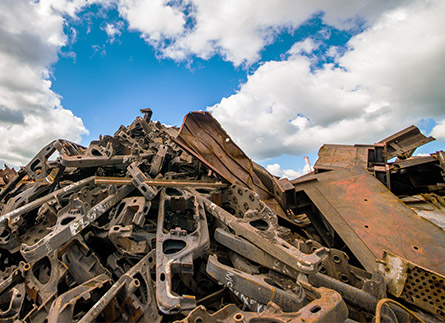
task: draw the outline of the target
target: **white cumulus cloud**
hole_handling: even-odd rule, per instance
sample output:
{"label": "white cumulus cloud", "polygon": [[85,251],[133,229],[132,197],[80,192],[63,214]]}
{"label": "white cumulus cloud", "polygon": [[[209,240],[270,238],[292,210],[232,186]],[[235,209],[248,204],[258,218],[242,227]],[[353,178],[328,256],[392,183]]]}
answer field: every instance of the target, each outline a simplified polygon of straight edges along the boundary
{"label": "white cumulus cloud", "polygon": [[291,169],[282,169],[280,164],[276,163],[265,166],[267,170],[268,171],[273,175],[281,178],[284,177],[289,179],[293,179],[302,176],[304,173],[304,171],[299,171]]}
{"label": "white cumulus cloud", "polygon": [[365,20],[370,23],[376,20],[382,13],[403,3],[407,3],[412,0],[403,0],[390,1],[380,0],[371,2],[364,0],[353,1],[343,0],[334,1],[326,0],[320,1],[268,0],[196,0],[176,1],[154,0],[118,0],[120,14],[128,21],[131,29],[141,32],[143,38],[151,44],[156,46],[162,55],[177,60],[182,60],[195,56],[207,59],[214,55],[220,55],[225,59],[232,62],[237,66],[243,64],[249,65],[259,59],[261,50],[268,44],[272,43],[276,35],[283,30],[293,31],[313,15],[323,12],[323,18],[325,22],[338,28],[354,28]]}
{"label": "white cumulus cloud", "polygon": [[86,1],[45,1],[35,2],[19,0],[6,0],[0,2],[0,143],[0,168],[5,161],[11,166],[17,166],[25,164],[45,145],[55,138],[62,138],[79,141],[81,135],[87,132],[80,118],[74,116],[70,110],[64,109],[61,105],[59,96],[51,90],[49,67],[56,61],[59,49],[66,43],[67,39],[63,31],[64,15],[73,15]]}
{"label": "white cumulus cloud", "polygon": [[172,38],[182,33],[185,22],[184,14],[179,8],[168,5],[168,1],[164,0],[152,0],[148,1],[142,0],[120,0],[118,5],[119,11],[124,18],[128,21],[130,29],[140,31],[143,38],[151,44],[155,45],[166,38]]}
{"label": "white cumulus cloud", "polygon": [[431,135],[437,139],[444,141],[445,141],[445,119],[441,119],[432,130]]}
{"label": "white cumulus cloud", "polygon": [[[285,61],[267,61],[254,72],[235,94],[208,108],[242,148],[253,158],[262,159],[276,157],[284,153],[298,155],[312,152],[324,143],[371,143],[424,118],[443,120],[445,116],[445,93],[443,89],[445,70],[445,37],[444,30],[445,1],[417,1],[405,6],[398,7],[379,16],[367,30],[351,38],[348,44],[349,50],[338,59],[339,67],[327,63],[321,70],[311,71],[311,61],[298,53],[314,46],[309,42],[298,43]],[[443,121],[433,131],[433,135],[443,138]]]}
{"label": "white cumulus cloud", "polygon": [[112,23],[107,23],[106,22],[105,27],[102,28],[107,34],[109,38],[110,43],[114,43],[116,39],[116,37],[120,36],[122,34],[122,30],[124,26],[123,22],[122,21],[118,21],[118,22],[114,24]]}

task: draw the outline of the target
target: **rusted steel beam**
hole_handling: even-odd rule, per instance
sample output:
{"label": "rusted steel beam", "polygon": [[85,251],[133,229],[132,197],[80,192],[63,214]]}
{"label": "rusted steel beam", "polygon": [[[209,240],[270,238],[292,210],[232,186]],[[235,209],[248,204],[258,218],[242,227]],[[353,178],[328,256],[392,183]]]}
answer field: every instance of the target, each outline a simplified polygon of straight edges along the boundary
{"label": "rusted steel beam", "polygon": [[[147,185],[161,187],[173,187],[206,188],[223,188],[229,185],[221,182],[216,182],[193,180],[171,179],[146,179],[145,182]],[[129,177],[107,177],[95,176],[94,181],[96,185],[131,185],[133,178]]]}

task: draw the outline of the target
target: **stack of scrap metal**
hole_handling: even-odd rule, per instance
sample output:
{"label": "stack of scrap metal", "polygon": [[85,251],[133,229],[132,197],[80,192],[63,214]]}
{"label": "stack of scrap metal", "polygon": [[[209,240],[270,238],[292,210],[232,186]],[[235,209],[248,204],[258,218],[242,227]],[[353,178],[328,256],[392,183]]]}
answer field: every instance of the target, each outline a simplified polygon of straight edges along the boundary
{"label": "stack of scrap metal", "polygon": [[445,154],[441,151],[428,156],[412,157],[415,148],[434,139],[423,136],[416,127],[410,127],[373,145],[323,145],[314,172],[294,180],[278,179],[249,159],[208,112],[194,112],[187,115],[181,128],[167,127],[151,120],[152,111],[145,108],[129,127],[121,126],[113,136],[103,136],[86,147],[64,140],[56,140],[45,147],[25,166],[16,173],[9,168],[1,173],[0,210],[0,322],[171,322],[370,322],[439,322],[445,319],[445,200]]}

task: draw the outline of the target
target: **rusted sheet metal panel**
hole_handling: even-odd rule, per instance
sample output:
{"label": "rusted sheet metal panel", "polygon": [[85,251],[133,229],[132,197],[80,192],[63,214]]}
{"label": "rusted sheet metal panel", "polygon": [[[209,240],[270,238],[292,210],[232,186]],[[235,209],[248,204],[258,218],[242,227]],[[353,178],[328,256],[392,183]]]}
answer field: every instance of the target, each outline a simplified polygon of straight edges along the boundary
{"label": "rusted sheet metal panel", "polygon": [[343,168],[354,165],[359,165],[365,168],[369,167],[368,166],[368,153],[369,149],[373,149],[374,147],[370,145],[344,145],[324,144],[320,149],[318,153],[318,157],[319,157],[314,166],[314,170],[317,172],[335,169],[338,168]]}
{"label": "rusted sheet metal panel", "polygon": [[406,158],[411,156],[416,148],[423,145],[436,139],[432,137],[427,137],[420,133],[420,130],[416,126],[412,125],[380,141],[382,143],[386,146],[385,152],[385,156],[387,160],[397,156]]}
{"label": "rusted sheet metal panel", "polygon": [[382,259],[384,250],[387,250],[420,266],[441,275],[445,275],[445,267],[442,262],[445,257],[445,232],[430,222],[420,217],[412,210],[404,204],[381,183],[360,166],[336,170],[325,173],[314,175],[315,181],[307,181],[296,185],[296,190],[305,192],[330,224],[366,269],[371,271],[377,268],[376,258]]}
{"label": "rusted sheet metal panel", "polygon": [[316,172],[348,167],[354,165],[359,165],[365,168],[372,167],[375,163],[384,165],[385,162],[394,157],[406,158],[411,156],[416,148],[434,140],[436,138],[424,136],[416,126],[410,126],[388,137],[373,145],[342,145],[326,144],[321,147],[318,154],[319,158],[314,166]]}
{"label": "rusted sheet metal panel", "polygon": [[192,112],[187,114],[181,127],[178,135],[175,141],[195,156],[214,171],[231,183],[245,186],[253,190],[263,199],[271,198],[269,192],[255,173],[253,163],[237,145],[232,140],[217,121],[207,112]]}

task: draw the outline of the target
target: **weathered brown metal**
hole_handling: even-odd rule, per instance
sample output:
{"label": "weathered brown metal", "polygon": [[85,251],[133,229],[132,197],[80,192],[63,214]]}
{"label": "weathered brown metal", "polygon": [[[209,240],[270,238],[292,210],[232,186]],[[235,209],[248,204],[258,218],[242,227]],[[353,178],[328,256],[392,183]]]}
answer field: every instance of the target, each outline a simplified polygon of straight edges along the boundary
{"label": "weathered brown metal", "polygon": [[[443,320],[444,274],[444,231],[440,228],[445,208],[444,153],[439,152],[423,157],[410,157],[414,148],[432,139],[421,135],[417,128],[410,127],[376,144],[351,146],[327,145],[322,147],[315,171],[296,180],[279,179],[248,158],[208,112],[194,112],[187,115],[180,130],[151,121],[152,110],[143,109],[144,114],[127,127],[121,126],[113,136],[101,136],[86,148],[65,140],[56,140],[46,146],[13,178],[0,176],[0,249],[0,321],[22,321],[36,323],[63,321],[155,322],[181,320],[185,322],[317,322],[372,321],[382,299],[386,302],[388,297],[404,301],[426,321]],[[386,321],[407,321],[410,316],[400,307],[387,307],[376,313]],[[387,162],[392,155],[398,157],[395,161]]]}
{"label": "weathered brown metal", "polygon": [[348,310],[339,294],[331,290],[324,288],[314,289],[316,288],[310,288],[317,298],[297,312],[286,313],[281,310],[281,308],[272,302],[269,303],[264,311],[259,313],[255,312],[246,312],[241,310],[234,305],[229,305],[212,314],[208,313],[204,306],[199,306],[193,311],[183,320],[178,322],[186,323],[201,322],[244,322],[248,323],[261,322],[284,322],[301,323],[305,322],[309,323],[334,322],[344,322],[348,315]]}
{"label": "weathered brown metal", "polygon": [[[284,228],[278,227],[278,219],[272,210],[260,201],[256,201],[255,193],[247,189],[233,185],[230,195],[238,206],[237,218],[202,195],[197,195],[199,201],[202,201],[207,211],[237,234],[243,237],[292,268],[303,273],[313,273],[317,271],[320,263],[327,255],[328,250],[323,247],[315,250],[309,254],[305,254],[282,238]],[[257,208],[250,208],[248,200],[258,205]],[[237,203],[242,195],[246,202]],[[242,209],[246,213],[242,216]]]}
{"label": "weathered brown metal", "polygon": [[0,190],[7,184],[15,177],[17,176],[17,171],[13,168],[7,167],[9,166],[5,164],[4,167],[4,169],[0,169]]}
{"label": "weathered brown metal", "polygon": [[384,186],[360,166],[341,169],[310,176],[313,180],[300,183],[294,182],[297,193],[302,192],[307,195],[319,211],[308,216],[313,221],[325,221],[330,225],[368,271],[372,271],[378,268],[377,259],[383,259],[385,249],[389,251],[411,261],[419,266],[426,268],[441,275],[445,275],[445,268],[442,263],[445,258],[445,232],[430,222],[420,217],[412,210],[405,205]]}
{"label": "weathered brown metal", "polygon": [[[166,187],[199,188],[223,188],[229,185],[221,182],[199,181],[186,180],[176,179],[146,179],[145,181],[147,185],[159,187]],[[95,176],[94,180],[95,184],[100,185],[128,185],[132,184],[132,178],[126,177],[105,177]]]}
{"label": "weathered brown metal", "polygon": [[231,183],[238,184],[249,188],[256,192],[263,199],[271,198],[271,194],[267,189],[255,173],[253,163],[237,145],[233,141],[216,120],[207,112],[192,112],[187,114],[175,140],[179,144],[200,160],[210,168]]}
{"label": "weathered brown metal", "polygon": [[379,142],[385,145],[384,153],[386,160],[390,159],[397,156],[401,158],[406,158],[412,156],[416,148],[427,143],[435,140],[435,137],[427,137],[422,134],[418,128],[412,125],[384,139]]}

